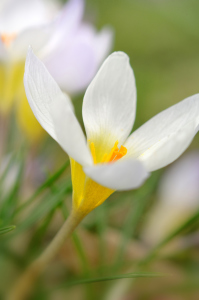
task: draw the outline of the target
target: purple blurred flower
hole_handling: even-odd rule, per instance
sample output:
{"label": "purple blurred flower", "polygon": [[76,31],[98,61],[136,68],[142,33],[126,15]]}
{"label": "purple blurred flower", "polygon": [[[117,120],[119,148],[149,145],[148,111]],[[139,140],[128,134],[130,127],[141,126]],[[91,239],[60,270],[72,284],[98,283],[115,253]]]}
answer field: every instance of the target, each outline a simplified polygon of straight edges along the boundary
{"label": "purple blurred flower", "polygon": [[82,22],[84,4],[83,0],[71,0],[66,4],[58,21],[56,30],[58,34],[51,43],[51,48],[49,47],[48,53],[44,59],[44,61],[48,69],[62,89],[70,93],[76,93],[85,89],[96,73],[105,56],[107,56],[111,48],[112,42],[113,34],[110,28],[103,28],[98,34],[92,25]]}
{"label": "purple blurred flower", "polygon": [[84,10],[84,0],[69,0],[60,11],[57,2],[42,0],[3,0],[0,4],[0,60],[5,61],[13,60],[14,62],[24,60],[27,52],[28,45],[31,45],[34,50],[43,60],[51,73],[62,88],[64,90],[71,93],[77,92],[83,90],[89,83],[94,76],[101,63],[110,50],[113,36],[112,31],[108,28],[104,28],[98,33],[92,25],[82,22]]}

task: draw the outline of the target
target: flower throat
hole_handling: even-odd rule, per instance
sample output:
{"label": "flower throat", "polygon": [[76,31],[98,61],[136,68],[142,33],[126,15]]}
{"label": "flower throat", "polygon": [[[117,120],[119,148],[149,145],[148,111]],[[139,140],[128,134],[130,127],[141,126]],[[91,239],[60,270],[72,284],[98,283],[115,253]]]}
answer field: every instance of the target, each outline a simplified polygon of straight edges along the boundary
{"label": "flower throat", "polygon": [[[124,156],[126,155],[127,151],[126,146],[125,148],[122,144],[120,148],[118,148],[118,146],[119,142],[117,140],[114,145],[109,154],[105,153],[101,161],[101,163],[108,163],[113,162],[118,160]],[[94,143],[92,141],[90,144],[91,153],[93,158],[94,164],[97,164],[96,154],[95,147]]]}

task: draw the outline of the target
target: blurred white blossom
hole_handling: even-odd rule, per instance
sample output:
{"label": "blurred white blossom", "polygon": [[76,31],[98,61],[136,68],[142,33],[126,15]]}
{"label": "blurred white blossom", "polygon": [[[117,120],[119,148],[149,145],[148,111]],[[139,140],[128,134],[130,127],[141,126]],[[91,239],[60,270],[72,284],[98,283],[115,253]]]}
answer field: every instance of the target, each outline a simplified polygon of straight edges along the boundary
{"label": "blurred white blossom", "polygon": [[49,71],[59,84],[63,91],[67,93],[77,93],[83,91],[95,75],[99,66],[110,50],[113,38],[113,31],[109,28],[104,28],[99,32],[89,23],[83,22],[84,6],[84,0],[70,0],[62,7],[58,5],[58,1],[36,0],[4,0],[0,2],[0,112],[5,115],[9,113],[14,104],[16,108],[18,123],[31,139],[36,139],[43,131],[30,110],[25,94],[23,84],[23,78],[25,58],[29,44],[46,65]]}
{"label": "blurred white blossom", "polygon": [[199,208],[199,152],[190,152],[184,156],[168,168],[161,179],[158,194],[158,201],[150,211],[147,219],[144,225],[143,234],[143,239],[150,244],[157,243],[189,217]]}
{"label": "blurred white blossom", "polygon": [[112,31],[108,28],[104,28],[98,33],[92,25],[82,21],[84,10],[84,0],[69,0],[61,9],[58,5],[58,1],[36,0],[9,0],[0,2],[0,60],[5,62],[9,60],[17,61],[24,60],[26,55],[29,44],[45,62],[49,70],[64,90],[68,92],[76,92],[86,87],[96,72],[101,62],[110,50],[112,42]]}
{"label": "blurred white blossom", "polygon": [[9,60],[18,61],[24,59],[27,52],[27,48],[30,43],[36,52],[42,49],[41,48],[45,46],[53,34],[54,28],[52,21],[55,16],[58,12],[58,7],[52,2],[48,2],[44,0],[7,0],[5,1],[1,1],[0,8],[0,56],[1,60],[7,61]]}

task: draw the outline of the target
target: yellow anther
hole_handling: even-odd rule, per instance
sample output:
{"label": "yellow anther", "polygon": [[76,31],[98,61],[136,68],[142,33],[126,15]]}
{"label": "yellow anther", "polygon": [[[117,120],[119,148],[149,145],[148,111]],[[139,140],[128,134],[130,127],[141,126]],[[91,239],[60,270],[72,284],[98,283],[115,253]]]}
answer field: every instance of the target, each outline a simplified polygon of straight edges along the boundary
{"label": "yellow anther", "polygon": [[116,141],[112,149],[111,150],[111,151],[108,156],[106,161],[109,162],[112,158],[113,154],[115,157],[115,152],[117,152],[119,150],[118,147],[117,148],[119,142],[117,141]]}
{"label": "yellow anther", "polygon": [[126,147],[125,147],[121,145],[120,149],[116,155],[112,160],[113,161],[115,161],[121,158],[126,155],[127,151]]}
{"label": "yellow anther", "polygon": [[93,159],[95,165],[97,162],[96,157],[95,146],[93,142],[91,142],[90,145],[91,152]]}
{"label": "yellow anther", "polygon": [[[120,150],[118,147],[118,141],[116,141],[114,145],[109,154],[105,153],[100,162],[102,163],[106,163],[116,161],[120,159],[121,158],[126,155],[127,151],[126,147],[125,147],[121,145]],[[96,153],[95,146],[93,142],[91,142],[90,145],[91,153],[93,158],[94,164],[97,164]]]}

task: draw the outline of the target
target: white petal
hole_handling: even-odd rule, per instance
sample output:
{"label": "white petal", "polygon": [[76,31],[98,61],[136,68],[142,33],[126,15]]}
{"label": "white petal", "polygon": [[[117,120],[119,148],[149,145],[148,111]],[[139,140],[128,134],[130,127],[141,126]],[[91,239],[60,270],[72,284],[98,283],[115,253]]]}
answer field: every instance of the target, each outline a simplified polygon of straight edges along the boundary
{"label": "white petal", "polygon": [[148,171],[152,171],[163,167],[172,162],[180,156],[190,144],[198,130],[199,120],[199,93],[184,100],[160,113],[147,122],[137,130],[130,136],[125,144],[128,151],[127,156],[135,157],[141,160],[144,164]]}
{"label": "white petal", "polygon": [[45,5],[45,1],[39,0],[6,0],[0,7],[0,32],[5,34],[9,34],[18,33],[29,27],[41,25],[48,21],[49,14],[48,13],[48,5]]}
{"label": "white petal", "polygon": [[74,37],[73,39],[65,43],[62,43],[56,46],[58,47],[53,52],[44,62],[47,68],[63,90],[71,94],[73,94],[83,90],[87,86],[89,82],[93,77],[96,70],[96,59],[95,54],[89,44],[80,38]]}
{"label": "white petal", "polygon": [[84,10],[84,0],[69,0],[63,7],[60,13],[60,15],[58,19],[57,20],[57,26],[58,26],[57,30],[57,34],[62,38],[66,39],[68,35],[70,35],[72,34],[74,30],[76,30],[78,25],[79,25],[81,20],[83,16]]}
{"label": "white petal", "polygon": [[74,94],[83,91],[88,85],[96,73],[102,61],[109,52],[111,47],[113,34],[111,28],[105,28],[98,33],[92,25],[88,24],[80,24],[80,12],[82,5],[81,6],[82,1],[78,0],[71,0],[70,10],[69,12],[68,6],[70,2],[67,5],[65,15],[65,19],[58,22],[57,33],[51,44],[51,50],[48,46],[48,52],[44,60],[45,65],[62,89],[71,94]]}
{"label": "white petal", "polygon": [[20,60],[25,58],[29,44],[31,46],[35,52],[39,51],[44,47],[51,37],[51,36],[54,32],[54,23],[46,25],[39,27],[37,27],[33,29],[28,29],[24,31],[16,37],[9,48],[12,58],[16,60]]}
{"label": "white petal", "polygon": [[134,123],[136,104],[136,92],[135,81],[133,71],[130,65],[128,56],[122,52],[115,52],[107,58],[86,91],[83,104],[83,118],[88,138],[94,142],[97,139],[106,132],[108,136],[113,135],[114,139],[119,141],[122,144],[130,132]]}
{"label": "white petal", "polygon": [[30,105],[36,117],[44,129],[57,141],[54,125],[53,126],[51,115],[49,111],[49,106],[55,101],[59,103],[65,102],[65,105],[70,107],[71,103],[69,97],[63,94],[58,86],[54,80],[50,75],[43,64],[34,54],[31,48],[29,48],[26,61],[24,79],[24,84],[27,97]]}
{"label": "white petal", "polygon": [[79,124],[76,117],[70,107],[68,107],[65,105],[60,106],[55,100],[50,109],[52,118],[56,133],[57,139],[62,148],[68,153],[68,155],[74,159],[82,165],[92,165],[93,163],[91,155],[87,145],[85,137]]}
{"label": "white petal", "polygon": [[72,105],[68,96],[64,95],[41,61],[34,55],[31,49],[30,49],[27,56],[24,79],[24,83],[27,97],[30,105],[38,121],[43,127],[64,149],[68,154],[70,156],[82,165],[88,165],[92,163],[91,155],[87,147],[85,138],[81,128],[72,110]]}
{"label": "white petal", "polygon": [[137,160],[133,159],[127,160],[120,160],[114,163],[104,164],[99,164],[89,167],[84,167],[84,171],[86,175],[98,183],[104,186],[114,190],[128,190],[132,189],[137,188],[142,185],[149,175],[142,163]]}
{"label": "white petal", "polygon": [[51,42],[46,45],[44,54],[45,54],[44,60],[45,64],[50,66],[53,65],[57,65],[59,61],[57,55],[60,55],[63,47],[66,52],[69,46],[70,48],[71,40],[76,34],[76,32],[80,25],[81,20],[83,15],[84,7],[84,0],[69,0],[63,7],[59,15],[55,21],[55,32],[50,41]]}

